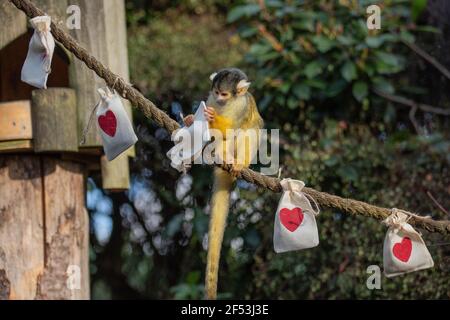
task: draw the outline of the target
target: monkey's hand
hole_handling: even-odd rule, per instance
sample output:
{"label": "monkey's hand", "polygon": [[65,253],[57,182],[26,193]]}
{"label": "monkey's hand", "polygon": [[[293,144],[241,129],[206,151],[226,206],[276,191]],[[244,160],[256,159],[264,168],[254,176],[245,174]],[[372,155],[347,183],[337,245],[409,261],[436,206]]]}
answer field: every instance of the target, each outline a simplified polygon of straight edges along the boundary
{"label": "monkey's hand", "polygon": [[232,176],[236,178],[244,168],[245,166],[242,164],[234,163],[236,164],[232,164],[232,167],[230,173]]}
{"label": "monkey's hand", "polygon": [[205,111],[204,112],[205,117],[208,122],[210,122],[214,121],[216,112],[215,112],[214,108],[210,107],[206,107]]}
{"label": "monkey's hand", "polygon": [[183,121],[186,126],[189,127],[193,124],[194,120],[194,115],[190,114],[192,115],[189,115],[183,118]]}

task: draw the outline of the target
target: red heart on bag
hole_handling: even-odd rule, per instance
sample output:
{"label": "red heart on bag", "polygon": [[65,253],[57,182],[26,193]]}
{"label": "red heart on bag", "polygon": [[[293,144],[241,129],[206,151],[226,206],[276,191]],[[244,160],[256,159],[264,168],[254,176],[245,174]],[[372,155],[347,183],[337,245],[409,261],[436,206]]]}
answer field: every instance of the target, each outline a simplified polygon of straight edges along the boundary
{"label": "red heart on bag", "polygon": [[393,253],[395,257],[404,262],[408,261],[411,255],[412,249],[412,242],[410,238],[408,237],[404,237],[401,242],[397,243],[393,246]]}
{"label": "red heart on bag", "polygon": [[293,232],[299,227],[303,220],[304,216],[304,215],[301,208],[296,207],[292,209],[282,208],[280,211],[279,217],[281,222],[289,231]]}
{"label": "red heart on bag", "polygon": [[104,115],[99,116],[98,121],[100,128],[108,135],[112,137],[115,135],[117,126],[117,120],[115,115],[112,111],[108,110]]}

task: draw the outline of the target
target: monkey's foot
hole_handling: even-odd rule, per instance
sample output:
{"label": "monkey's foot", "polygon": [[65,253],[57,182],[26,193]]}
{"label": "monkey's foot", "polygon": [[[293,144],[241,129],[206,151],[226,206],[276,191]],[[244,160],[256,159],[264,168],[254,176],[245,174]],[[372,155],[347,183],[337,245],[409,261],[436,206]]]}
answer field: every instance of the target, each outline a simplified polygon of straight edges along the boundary
{"label": "monkey's foot", "polygon": [[194,121],[194,115],[190,114],[192,115],[189,115],[183,118],[183,120],[184,124],[188,127],[192,125]]}
{"label": "monkey's foot", "polygon": [[237,178],[241,172],[244,168],[244,165],[240,164],[233,164],[231,168],[230,174],[235,178]]}

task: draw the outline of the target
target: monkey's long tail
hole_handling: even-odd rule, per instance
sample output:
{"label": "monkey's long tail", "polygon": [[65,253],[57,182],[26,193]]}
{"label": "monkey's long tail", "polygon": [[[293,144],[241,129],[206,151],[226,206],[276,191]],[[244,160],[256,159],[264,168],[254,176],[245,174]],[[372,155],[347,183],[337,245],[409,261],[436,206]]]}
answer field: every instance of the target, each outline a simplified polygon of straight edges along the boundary
{"label": "monkey's long tail", "polygon": [[211,203],[211,214],[209,228],[207,264],[205,282],[205,291],[207,299],[216,299],[217,291],[218,273],[221,249],[229,208],[230,196],[231,189],[234,179],[229,173],[219,168],[214,168],[214,182],[213,193]]}

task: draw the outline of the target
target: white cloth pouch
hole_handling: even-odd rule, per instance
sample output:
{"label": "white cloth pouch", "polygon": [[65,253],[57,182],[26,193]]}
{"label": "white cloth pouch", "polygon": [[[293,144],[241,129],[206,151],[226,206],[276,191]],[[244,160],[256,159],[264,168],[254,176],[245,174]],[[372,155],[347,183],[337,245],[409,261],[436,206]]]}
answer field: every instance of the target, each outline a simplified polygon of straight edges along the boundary
{"label": "white cloth pouch", "polygon": [[113,92],[108,88],[104,89],[98,89],[101,98],[96,107],[97,125],[101,135],[104,150],[107,160],[111,161],[135,144],[138,139],[135,133],[131,122],[119,96]]}
{"label": "white cloth pouch", "polygon": [[166,155],[171,159],[171,166],[181,172],[185,172],[193,163],[201,163],[201,157],[203,148],[211,139],[208,122],[204,115],[204,110],[207,108],[203,100],[197,109],[196,113],[194,115],[194,121],[192,125],[188,127],[183,127],[175,131],[172,135],[172,139],[175,143],[175,146],[170,149]]}
{"label": "white cloth pouch", "polygon": [[318,230],[315,217],[319,212],[319,208],[315,202],[317,210],[313,209],[307,195],[301,191],[305,185],[302,181],[290,179],[284,179],[280,182],[283,189],[283,194],[279,202],[274,223],[274,233],[273,240],[275,252],[279,253],[310,248],[317,246],[319,242]]}
{"label": "white cloth pouch", "polygon": [[48,16],[39,16],[29,20],[34,30],[34,32],[29,43],[28,51],[21,73],[21,80],[26,83],[38,88],[43,89],[47,89],[47,80],[51,70],[51,64],[55,46],[55,42],[51,32],[51,18]]}
{"label": "white cloth pouch", "polygon": [[384,242],[383,253],[384,274],[388,277],[392,277],[411,272],[433,267],[434,263],[432,258],[421,236],[411,225],[407,223],[408,215],[399,211],[395,211],[382,222],[389,226]]}

